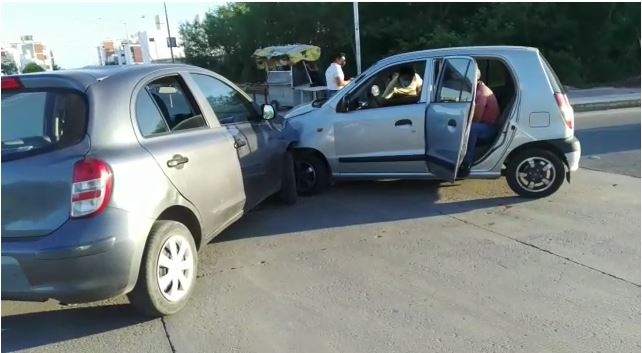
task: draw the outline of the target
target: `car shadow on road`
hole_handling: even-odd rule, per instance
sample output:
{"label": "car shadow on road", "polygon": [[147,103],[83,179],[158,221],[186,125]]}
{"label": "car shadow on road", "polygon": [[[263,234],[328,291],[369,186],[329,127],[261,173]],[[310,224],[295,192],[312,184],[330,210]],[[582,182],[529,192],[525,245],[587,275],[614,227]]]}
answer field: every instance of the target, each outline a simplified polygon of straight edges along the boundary
{"label": "car shadow on road", "polygon": [[2,343],[1,352],[12,352],[22,350],[28,350],[43,346],[80,338],[124,328],[152,320],[133,313],[126,304],[105,306],[73,308],[59,310],[2,316]]}
{"label": "car shadow on road", "polygon": [[[212,243],[217,243],[239,239],[357,225],[404,220],[453,214],[501,206],[508,206],[529,200],[515,196],[483,197],[479,199],[471,199],[465,196],[472,186],[462,190],[460,185],[444,184],[426,181],[393,181],[391,182],[352,182],[339,184],[325,193],[311,197],[300,197],[298,205],[291,207],[280,206],[273,203],[265,203],[258,209],[248,214],[214,239]],[[493,181],[475,181],[475,187],[482,187]]]}

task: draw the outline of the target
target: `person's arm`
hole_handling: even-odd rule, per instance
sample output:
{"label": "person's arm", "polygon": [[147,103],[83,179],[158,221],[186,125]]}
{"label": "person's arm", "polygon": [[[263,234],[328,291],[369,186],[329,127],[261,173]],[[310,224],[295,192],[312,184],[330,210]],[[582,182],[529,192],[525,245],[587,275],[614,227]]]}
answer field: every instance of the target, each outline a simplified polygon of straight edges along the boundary
{"label": "person's arm", "polygon": [[418,91],[418,83],[414,77],[410,84],[406,87],[397,87],[393,89],[393,94],[398,94],[410,96],[416,96]]}
{"label": "person's arm", "polygon": [[336,83],[338,87],[342,87],[348,84],[349,83],[349,79],[348,81],[344,80],[345,75],[344,74],[341,68],[337,66],[337,68],[335,74],[335,83]]}
{"label": "person's arm", "polygon": [[336,76],[335,79],[335,81],[338,87],[342,87],[346,85],[351,81],[349,80],[343,80],[340,76]]}
{"label": "person's arm", "polygon": [[382,96],[385,99],[390,99],[394,93],[394,89],[397,84],[399,75],[398,73],[395,73],[392,79],[388,84]]}

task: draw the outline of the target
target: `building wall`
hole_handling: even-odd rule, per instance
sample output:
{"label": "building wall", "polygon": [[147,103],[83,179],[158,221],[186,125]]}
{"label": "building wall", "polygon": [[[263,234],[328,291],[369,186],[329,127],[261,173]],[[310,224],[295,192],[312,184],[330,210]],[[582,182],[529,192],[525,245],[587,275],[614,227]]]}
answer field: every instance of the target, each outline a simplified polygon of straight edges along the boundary
{"label": "building wall", "polygon": [[20,72],[21,72],[27,64],[34,62],[46,70],[49,71],[53,69],[53,56],[52,52],[48,50],[46,45],[41,42],[34,41],[32,36],[27,35],[21,37],[22,42],[11,43],[7,45],[3,45],[3,51],[6,55],[10,55],[14,60]]}

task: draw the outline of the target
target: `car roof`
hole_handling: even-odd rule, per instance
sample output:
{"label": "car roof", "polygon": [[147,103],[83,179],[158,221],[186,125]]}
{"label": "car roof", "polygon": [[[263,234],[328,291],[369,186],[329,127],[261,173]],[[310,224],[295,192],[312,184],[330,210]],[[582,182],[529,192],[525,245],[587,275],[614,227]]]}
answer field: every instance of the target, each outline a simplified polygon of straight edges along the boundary
{"label": "car roof", "polygon": [[182,64],[138,64],[136,65],[119,65],[103,66],[89,66],[81,68],[55,71],[40,72],[31,74],[26,74],[23,76],[55,77],[65,78],[77,82],[86,89],[91,85],[97,82],[106,80],[115,76],[144,76],[155,71],[169,69],[173,69],[177,71],[186,70],[204,70],[194,66]]}
{"label": "car roof", "polygon": [[383,64],[401,61],[420,59],[432,56],[444,56],[467,55],[486,55],[490,53],[502,55],[509,55],[510,53],[525,52],[537,53],[540,51],[537,48],[521,46],[468,46],[466,47],[456,47],[432,49],[403,53],[384,58],[377,63],[379,64]]}

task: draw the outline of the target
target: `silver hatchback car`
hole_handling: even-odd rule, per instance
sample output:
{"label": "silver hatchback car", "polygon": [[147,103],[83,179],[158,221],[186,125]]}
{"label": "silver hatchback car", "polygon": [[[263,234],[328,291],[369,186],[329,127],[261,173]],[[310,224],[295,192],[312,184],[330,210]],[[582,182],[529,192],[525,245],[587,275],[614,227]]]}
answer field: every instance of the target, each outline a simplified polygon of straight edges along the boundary
{"label": "silver hatchback car", "polygon": [[[303,194],[318,193],[334,179],[433,179],[455,181],[466,152],[475,103],[478,69],[482,80],[495,94],[499,112],[495,133],[478,141],[473,150],[474,156],[469,178],[492,179],[505,175],[511,188],[520,195],[527,197],[545,197],[558,190],[565,178],[570,182],[570,172],[577,170],[580,157],[580,143],[574,136],[574,112],[556,75],[540,52],[536,48],[493,46],[437,49],[402,54],[383,59],[358,76],[331,98],[296,107],[284,117],[299,133],[299,142],[295,145],[298,191]],[[387,100],[385,88],[392,75],[406,67],[414,71],[422,83],[415,94],[404,98]]]}
{"label": "silver hatchback car", "polygon": [[297,200],[293,159],[290,150],[295,134],[278,122],[271,106],[256,107],[247,95],[226,79],[210,71],[184,65],[144,65],[124,67],[87,69],[2,77],[2,220],[2,300],[42,301],[53,298],[64,303],[90,302],[129,293],[130,302],[144,313],[155,316],[175,313],[183,307],[193,291],[197,273],[197,250],[252,208],[273,194],[289,205]]}

